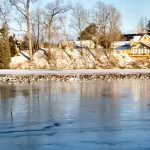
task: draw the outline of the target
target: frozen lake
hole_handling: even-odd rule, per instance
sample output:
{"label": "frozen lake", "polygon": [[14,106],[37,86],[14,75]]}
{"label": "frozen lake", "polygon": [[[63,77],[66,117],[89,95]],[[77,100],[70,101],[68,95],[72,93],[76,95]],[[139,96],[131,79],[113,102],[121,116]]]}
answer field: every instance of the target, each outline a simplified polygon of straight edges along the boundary
{"label": "frozen lake", "polygon": [[32,84],[24,84],[10,85],[1,83],[0,86],[0,150],[130,150],[150,150],[150,81],[147,79],[142,80],[136,79],[126,80],[99,81],[67,82],[42,81]]}

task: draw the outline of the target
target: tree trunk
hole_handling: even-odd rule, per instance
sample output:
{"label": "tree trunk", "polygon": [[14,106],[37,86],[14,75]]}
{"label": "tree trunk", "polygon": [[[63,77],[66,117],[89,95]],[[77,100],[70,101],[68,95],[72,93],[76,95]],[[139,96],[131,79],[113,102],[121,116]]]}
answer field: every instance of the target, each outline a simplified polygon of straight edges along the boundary
{"label": "tree trunk", "polygon": [[64,22],[62,18],[60,18],[64,31],[64,34],[66,38],[67,42],[67,47],[69,47],[69,40],[67,32],[65,26]]}
{"label": "tree trunk", "polygon": [[33,59],[32,52],[32,40],[30,26],[30,17],[29,10],[27,10],[27,32],[29,43],[29,49],[30,61],[34,60]]}
{"label": "tree trunk", "polygon": [[50,20],[48,27],[48,44],[49,52],[49,56],[50,60],[52,60],[51,47],[51,28],[52,24]]}
{"label": "tree trunk", "polygon": [[49,46],[49,52],[51,49],[51,27],[52,25],[50,21],[48,30],[49,34],[48,32],[49,36],[48,34]]}
{"label": "tree trunk", "polygon": [[39,49],[39,45],[40,41],[39,43],[40,39],[40,18],[38,13],[38,32],[37,45],[37,50]]}
{"label": "tree trunk", "polygon": [[83,56],[83,51],[82,44],[82,40],[80,40],[81,53],[82,58]]}

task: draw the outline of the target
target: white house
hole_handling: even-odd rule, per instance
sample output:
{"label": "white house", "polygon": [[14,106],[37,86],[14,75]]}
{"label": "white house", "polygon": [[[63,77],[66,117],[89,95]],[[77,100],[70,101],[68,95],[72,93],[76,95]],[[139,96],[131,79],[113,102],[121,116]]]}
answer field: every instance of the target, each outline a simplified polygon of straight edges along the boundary
{"label": "white house", "polygon": [[130,45],[130,41],[116,41],[112,43],[111,46],[112,49],[115,49],[122,46],[126,45]]}
{"label": "white house", "polygon": [[75,44],[77,48],[81,48],[81,42],[82,44],[82,48],[87,48],[94,49],[95,47],[95,43],[91,40],[83,40],[81,41],[75,41]]}

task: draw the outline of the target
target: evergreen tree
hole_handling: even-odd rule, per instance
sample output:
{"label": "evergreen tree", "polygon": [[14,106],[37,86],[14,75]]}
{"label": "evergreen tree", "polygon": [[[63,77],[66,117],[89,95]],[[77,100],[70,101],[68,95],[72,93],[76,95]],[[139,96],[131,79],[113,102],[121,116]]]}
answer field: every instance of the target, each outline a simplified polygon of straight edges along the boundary
{"label": "evergreen tree", "polygon": [[5,68],[4,65],[5,61],[4,60],[4,43],[3,38],[1,32],[0,33],[0,69]]}
{"label": "evergreen tree", "polygon": [[11,57],[14,57],[16,54],[16,42],[14,36],[10,36],[9,39],[10,49],[11,53]]}
{"label": "evergreen tree", "polygon": [[147,29],[146,30],[149,35],[150,33],[150,20],[149,20],[147,25]]}
{"label": "evergreen tree", "polygon": [[0,69],[5,69],[9,67],[9,64],[11,60],[11,55],[9,43],[8,32],[8,28],[6,24],[5,23],[0,31]]}
{"label": "evergreen tree", "polygon": [[82,40],[93,40],[96,35],[97,31],[97,27],[96,26],[94,23],[91,23],[88,27],[87,26],[83,32],[82,30],[80,37],[77,39]]}

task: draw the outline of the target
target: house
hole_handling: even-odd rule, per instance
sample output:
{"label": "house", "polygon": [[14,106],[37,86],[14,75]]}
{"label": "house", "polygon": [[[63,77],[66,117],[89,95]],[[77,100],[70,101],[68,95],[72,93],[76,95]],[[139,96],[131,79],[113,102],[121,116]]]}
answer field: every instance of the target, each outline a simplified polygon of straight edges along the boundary
{"label": "house", "polygon": [[115,49],[121,46],[125,45],[129,45],[130,43],[130,41],[116,41],[112,43],[111,47],[114,49]]}
{"label": "house", "polygon": [[123,45],[116,48],[115,51],[120,52],[118,51],[123,51],[121,52],[126,53],[130,55],[131,54],[130,45],[131,44],[125,44],[127,45]]}
{"label": "house", "polygon": [[114,52],[121,52],[129,54],[131,53],[130,46],[130,41],[116,41],[114,42],[113,42],[111,46]]}
{"label": "house", "polygon": [[128,54],[132,57],[139,58],[150,58],[150,35],[146,34],[140,34],[134,35],[133,33],[132,38],[130,41],[117,41],[112,44],[113,51],[115,52],[115,51],[119,52],[121,51]]}
{"label": "house", "polygon": [[70,48],[75,48],[75,42],[72,40],[68,40],[70,41],[66,41],[59,43],[59,48],[63,49]]}
{"label": "house", "polygon": [[130,41],[134,38],[140,36],[140,37],[144,35],[143,33],[136,33],[138,34],[134,33],[136,34],[123,34],[123,38],[127,41]]}
{"label": "house", "polygon": [[95,48],[95,43],[91,40],[78,40],[80,41],[75,41],[75,44],[76,48],[82,48],[80,47],[84,48],[88,48],[93,49]]}
{"label": "house", "polygon": [[137,55],[139,56],[140,54],[140,56],[145,55],[145,56],[148,55],[150,55],[150,36],[148,34],[144,34],[144,35],[140,37],[135,40],[136,39],[131,40],[131,55],[134,55],[132,56]]}

